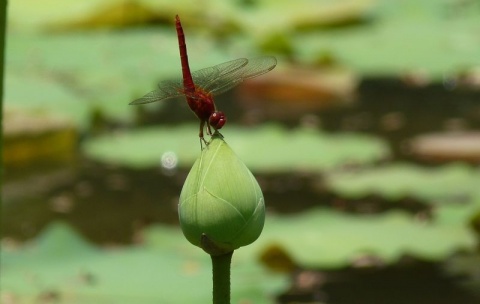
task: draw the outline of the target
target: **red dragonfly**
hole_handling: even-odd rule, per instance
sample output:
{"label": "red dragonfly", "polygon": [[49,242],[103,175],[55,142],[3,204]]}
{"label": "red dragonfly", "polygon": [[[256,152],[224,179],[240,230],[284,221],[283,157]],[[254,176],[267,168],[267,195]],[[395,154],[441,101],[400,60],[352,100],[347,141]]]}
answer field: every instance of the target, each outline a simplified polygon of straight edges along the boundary
{"label": "red dragonfly", "polygon": [[161,81],[156,89],[137,99],[130,103],[132,105],[144,104],[184,95],[190,108],[200,120],[200,129],[199,134],[200,140],[206,144],[204,137],[204,133],[205,125],[208,136],[212,134],[211,126],[216,131],[224,126],[226,122],[226,117],[224,113],[217,110],[212,96],[220,94],[234,87],[246,79],[255,77],[265,73],[271,70],[275,67],[277,62],[275,57],[268,56],[251,59],[241,58],[196,71],[192,73],[190,71],[184,33],[178,14],[176,17],[176,25],[183,78],[172,81]]}

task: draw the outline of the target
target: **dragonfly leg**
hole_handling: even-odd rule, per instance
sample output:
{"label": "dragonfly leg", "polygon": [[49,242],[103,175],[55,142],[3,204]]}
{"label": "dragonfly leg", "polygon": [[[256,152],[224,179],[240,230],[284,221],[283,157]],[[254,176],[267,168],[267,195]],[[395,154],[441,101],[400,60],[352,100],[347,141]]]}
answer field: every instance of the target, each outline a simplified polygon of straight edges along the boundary
{"label": "dragonfly leg", "polygon": [[209,122],[210,121],[206,121],[207,129],[206,127],[207,133],[207,134],[211,136],[212,135],[213,135],[211,128],[211,126]]}
{"label": "dragonfly leg", "polygon": [[200,124],[199,132],[199,136],[200,138],[204,138],[204,135],[203,130],[205,125],[205,121],[201,121]]}
{"label": "dragonfly leg", "polygon": [[207,142],[204,138],[204,135],[203,130],[205,125],[205,121],[201,121],[200,124],[199,134],[201,149],[203,149],[203,144],[204,142],[207,147]]}

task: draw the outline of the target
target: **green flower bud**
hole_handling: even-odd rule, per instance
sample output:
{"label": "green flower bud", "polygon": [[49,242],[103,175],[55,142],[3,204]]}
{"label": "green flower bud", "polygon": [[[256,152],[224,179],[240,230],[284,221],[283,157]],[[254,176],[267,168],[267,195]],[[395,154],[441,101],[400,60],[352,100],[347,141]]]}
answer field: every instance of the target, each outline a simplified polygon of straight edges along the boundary
{"label": "green flower bud", "polygon": [[200,156],[196,161],[188,175],[180,195],[179,212],[180,224],[185,237],[194,245],[202,248],[209,253],[214,255],[226,253],[254,242],[259,236],[263,228],[265,216],[265,208],[263,195],[257,181],[249,170],[230,148],[220,134],[216,133],[207,147],[203,149]]}

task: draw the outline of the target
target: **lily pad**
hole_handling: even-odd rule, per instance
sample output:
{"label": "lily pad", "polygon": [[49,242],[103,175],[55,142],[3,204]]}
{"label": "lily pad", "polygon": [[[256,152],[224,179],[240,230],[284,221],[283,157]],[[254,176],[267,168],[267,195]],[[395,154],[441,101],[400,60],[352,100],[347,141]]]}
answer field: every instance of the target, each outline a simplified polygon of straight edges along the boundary
{"label": "lily pad", "polygon": [[[454,1],[419,1],[413,0],[395,1],[353,0],[333,1],[329,0],[274,1],[270,0],[248,1],[251,5],[240,5],[241,1],[227,1],[213,0],[205,1],[198,7],[190,5],[188,0],[174,1],[138,0],[133,5],[131,1],[79,1],[65,0],[60,5],[53,0],[40,3],[30,0],[16,0],[11,3],[9,9],[10,28],[14,30],[49,28],[52,24],[63,25],[67,28],[87,28],[134,25],[150,22],[163,23],[169,19],[168,31],[174,36],[172,20],[176,12],[184,17],[185,25],[192,24],[195,30],[207,28],[209,34],[218,34],[220,38],[233,38],[229,43],[215,44],[210,36],[189,34],[187,40],[198,39],[202,42],[196,50],[206,62],[210,52],[208,45],[238,55],[241,48],[246,55],[248,48],[254,49],[259,45],[258,41],[276,37],[280,31],[294,48],[288,53],[296,54],[298,61],[313,61],[322,53],[332,54],[343,64],[362,74],[375,75],[383,74],[392,75],[419,73],[437,80],[442,80],[449,75],[480,65],[477,54],[480,49],[480,42],[476,39],[479,14],[478,3],[471,1],[461,4]],[[145,53],[134,57],[131,46],[121,47],[117,46],[111,54],[129,52],[122,60],[145,58],[152,60],[158,57],[158,53],[152,56]],[[84,62],[76,52],[97,51],[97,44],[88,44],[88,48],[69,48],[70,58],[76,58],[79,63]],[[142,72],[138,76],[128,77],[129,81],[120,83],[124,86],[138,77],[143,78]],[[226,27],[240,30],[245,36],[239,37],[238,30],[224,31]],[[120,73],[114,65],[110,69],[118,75],[129,75]],[[63,58],[56,55],[59,51],[52,49],[52,57]],[[171,60],[165,59],[161,63],[169,65]],[[162,53],[163,59],[169,51],[165,49]],[[114,32],[103,36],[117,36]],[[9,40],[15,40],[14,35],[10,35]],[[123,66],[121,59],[116,65]],[[400,52],[403,56],[394,56]]]}
{"label": "lily pad", "polygon": [[[389,151],[386,144],[377,138],[365,135],[355,134],[345,134],[333,135],[310,129],[300,129],[288,130],[273,123],[253,128],[243,128],[230,125],[221,131],[230,146],[252,171],[261,172],[284,172],[299,171],[314,172],[322,170],[328,170],[347,165],[359,165],[374,162],[389,156]],[[160,127],[150,128],[95,138],[84,143],[83,150],[91,158],[107,163],[112,163],[129,167],[144,168],[159,166],[162,155],[173,152],[178,160],[178,166],[185,168],[190,167],[199,154],[198,125],[182,125],[174,128]]]}
{"label": "lily pad", "polygon": [[[63,224],[52,224],[36,242],[23,249],[9,250],[2,247],[2,275],[1,288],[2,298],[13,297],[22,303],[32,303],[48,296],[53,297],[60,303],[103,303],[107,302],[124,303],[207,303],[211,301],[211,262],[209,256],[187,242],[179,229],[164,228],[155,228],[155,234],[162,244],[162,250],[154,250],[148,243],[142,247],[130,247],[107,250],[96,249],[87,244],[67,226]],[[236,302],[246,301],[257,303],[270,303],[270,292],[285,287],[286,277],[270,275],[262,269],[253,259],[233,266],[232,277],[232,299]]]}
{"label": "lily pad", "polygon": [[477,55],[480,49],[480,42],[475,39],[480,13],[477,3],[472,2],[464,7],[449,1],[424,1],[407,0],[403,1],[381,1],[374,12],[376,17],[374,22],[358,27],[350,27],[335,31],[313,32],[296,35],[293,44],[301,47],[302,54],[313,57],[318,53],[327,50],[332,53],[343,63],[364,75],[397,75],[413,71],[418,71],[437,81],[459,72],[467,67],[472,67],[480,65],[480,60]]}
{"label": "lily pad", "polygon": [[[247,5],[242,5],[235,1],[207,0],[200,6],[192,6],[189,0],[170,1],[166,0],[138,0],[133,3],[127,0],[87,1],[80,3],[70,0],[62,1],[61,6],[53,0],[47,1],[41,5],[31,0],[17,0],[11,4],[9,19],[10,23],[14,28],[23,30],[80,29],[88,29],[102,27],[115,27],[137,25],[170,20],[177,13],[192,20],[199,19],[204,23],[213,26],[215,22],[210,22],[211,18],[219,24],[221,20],[229,19],[247,31],[260,28],[275,29],[309,25],[322,26],[340,25],[363,19],[370,11],[376,1],[372,0],[313,1],[309,0],[299,0],[294,5],[289,1],[276,1],[266,0],[256,1],[252,4],[255,9]],[[262,20],[261,24],[257,20]]]}
{"label": "lily pad", "polygon": [[[33,303],[43,297],[53,297],[62,303],[101,303],[111,301],[118,303],[180,303],[209,302],[211,298],[211,278],[210,259],[202,250],[189,244],[183,237],[179,227],[154,226],[144,231],[144,245],[107,249],[100,249],[89,244],[63,223],[54,223],[33,242],[26,246],[12,249],[2,246],[1,256],[2,268],[1,292],[3,299],[11,296],[22,303]],[[232,297],[234,302],[247,301],[258,303],[270,303],[272,293],[286,287],[287,280],[285,276],[271,274],[256,263],[260,254],[272,246],[281,247],[299,266],[333,268],[349,265],[362,255],[377,256],[383,263],[393,263],[406,254],[433,260],[441,260],[459,250],[474,250],[476,242],[475,235],[465,226],[456,221],[419,222],[402,212],[392,212],[378,216],[364,216],[348,215],[325,209],[316,209],[293,216],[268,216],[263,234],[256,242],[235,252],[232,269]]]}
{"label": "lily pad", "polygon": [[402,256],[409,255],[435,261],[442,260],[458,250],[473,250],[476,245],[476,239],[474,233],[465,225],[460,222],[448,222],[440,221],[429,223],[419,221],[402,212],[391,212],[381,215],[352,215],[324,209],[317,209],[293,216],[267,216],[264,231],[258,241],[246,248],[244,252],[257,255],[273,246],[283,249],[299,266],[316,268],[320,267],[333,268],[350,265],[363,256],[374,256],[387,264],[397,262]]}
{"label": "lily pad", "polygon": [[[6,67],[5,106],[10,107],[19,107],[62,114],[72,119],[76,125],[84,128],[88,125],[91,113],[99,109],[111,120],[127,121],[133,118],[133,108],[128,103],[154,89],[159,80],[181,76],[180,61],[174,27],[144,30],[129,30],[121,32],[78,32],[66,34],[56,34],[44,35],[28,33],[17,33],[9,36],[6,52]],[[190,48],[197,50],[190,55],[191,68],[194,70],[232,59],[216,47],[214,43],[210,43],[208,37],[187,37]],[[156,108],[163,103],[155,103]]]}
{"label": "lily pad", "polygon": [[468,165],[462,164],[456,164],[446,165],[435,168],[427,168],[405,163],[378,167],[364,170],[336,172],[328,175],[325,180],[329,188],[341,196],[353,199],[375,194],[390,200],[396,200],[408,197],[412,197],[425,200],[425,201],[438,204],[452,202],[450,203],[469,202],[475,195],[474,191],[480,183],[480,175],[478,171]]}
{"label": "lily pad", "polygon": [[317,112],[324,109],[344,106],[353,102],[358,85],[358,78],[350,71],[339,68],[327,68],[319,70],[303,69],[296,67],[284,68],[247,82],[240,87],[238,91],[241,103],[244,107],[250,111],[260,111],[266,117],[270,118],[287,117],[294,118],[301,117],[307,113]]}
{"label": "lily pad", "polygon": [[[273,247],[282,249],[298,266],[312,268],[334,268],[343,267],[353,264],[357,258],[365,256],[374,256],[385,264],[395,263],[406,254],[434,261],[443,260],[458,250],[473,250],[476,245],[476,238],[474,232],[469,229],[462,216],[450,210],[443,210],[442,215],[431,222],[422,222],[403,212],[394,211],[378,215],[360,215],[347,214],[322,208],[318,208],[294,215],[267,215],[264,229],[258,240],[252,244],[236,251],[233,258],[237,264],[254,259],[258,259],[261,254]],[[162,251],[168,238],[174,238],[176,233],[166,236],[161,233],[163,227],[149,228],[145,242],[154,250]]]}
{"label": "lily pad", "polygon": [[294,2],[288,1],[279,1],[266,0],[262,1],[258,1],[254,11],[246,9],[242,10],[237,9],[238,13],[236,17],[246,30],[246,32],[256,35],[263,35],[274,32],[288,32],[293,33],[296,29],[313,28],[325,28],[357,23],[369,18],[372,11],[375,6],[377,1],[373,0],[366,0],[354,1],[350,0],[334,1],[327,0],[323,1],[302,0]]}
{"label": "lily pad", "polygon": [[428,161],[433,162],[464,161],[475,163],[480,163],[480,132],[463,132],[441,133],[437,133],[420,135],[412,139],[410,143],[412,153],[414,157]]}

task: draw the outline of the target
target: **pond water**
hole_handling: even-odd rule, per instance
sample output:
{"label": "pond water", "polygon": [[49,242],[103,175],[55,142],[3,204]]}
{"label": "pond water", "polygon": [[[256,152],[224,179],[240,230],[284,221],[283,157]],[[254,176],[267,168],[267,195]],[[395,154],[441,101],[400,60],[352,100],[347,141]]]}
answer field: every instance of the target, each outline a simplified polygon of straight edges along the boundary
{"label": "pond water", "polygon": [[[99,163],[78,154],[78,163],[62,166],[43,166],[6,172],[3,197],[2,238],[20,241],[33,239],[45,227],[54,220],[63,220],[69,223],[90,241],[103,246],[136,244],[144,228],[155,223],[177,225],[177,200],[188,170],[180,169],[173,172],[164,172],[161,168],[133,169]],[[434,132],[480,130],[480,90],[437,84],[422,86],[411,86],[398,79],[366,79],[360,85],[357,102],[349,106],[306,113],[302,120],[297,117],[282,117],[281,123],[292,128],[306,118],[332,133],[354,131],[376,135],[387,141],[393,152],[392,158],[383,162],[392,163],[407,161],[421,166],[438,167],[438,162],[417,159],[405,143],[417,135]],[[458,278],[445,276],[442,262],[428,262],[418,258],[406,256],[404,260],[392,265],[383,265],[370,261],[366,267],[351,266],[336,270],[320,269],[298,269],[291,274],[292,282],[291,289],[281,292],[276,299],[281,303],[433,303],[479,303],[480,299],[458,285]],[[357,199],[348,199],[340,196],[326,187],[322,175],[305,173],[281,174],[254,173],[262,186],[269,211],[284,214],[297,213],[319,205],[355,214],[375,214],[394,209],[404,210],[413,215],[429,219],[432,205],[416,197],[404,197],[393,202],[374,194]],[[146,113],[143,122],[150,125],[164,120],[171,113],[187,113],[181,104],[172,102],[165,110]],[[244,122],[250,113],[240,104],[220,101],[228,113],[236,113],[229,117],[229,124]],[[262,113],[263,120],[270,120],[268,113]],[[177,123],[189,118],[175,117]],[[479,164],[469,163],[473,168]]]}

